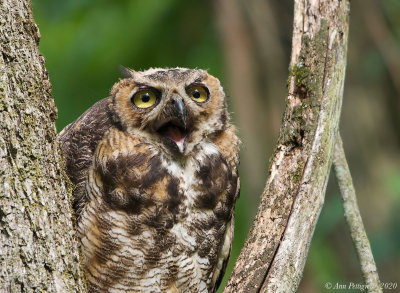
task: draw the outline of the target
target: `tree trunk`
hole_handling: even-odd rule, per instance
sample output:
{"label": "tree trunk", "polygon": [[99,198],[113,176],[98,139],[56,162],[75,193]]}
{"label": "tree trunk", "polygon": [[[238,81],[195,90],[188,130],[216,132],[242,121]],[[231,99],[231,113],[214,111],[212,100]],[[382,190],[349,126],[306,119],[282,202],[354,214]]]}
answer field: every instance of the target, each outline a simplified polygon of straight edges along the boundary
{"label": "tree trunk", "polygon": [[55,128],[56,108],[51,95],[51,88],[43,57],[38,53],[39,31],[33,19],[29,0],[0,0],[0,42],[1,46],[0,65],[0,195],[0,292],[84,292],[84,284],[79,263],[79,257],[75,232],[71,219],[70,194],[66,184],[66,177],[62,168],[62,161]]}
{"label": "tree trunk", "polygon": [[343,93],[346,59],[349,18],[349,0],[333,0],[325,1],[296,0],[295,5],[291,63],[290,63],[289,90],[285,112],[278,142],[269,170],[269,176],[253,226],[224,292],[295,292],[301,279],[311,239],[324,199],[325,191],[332,162],[333,149],[338,128]]}

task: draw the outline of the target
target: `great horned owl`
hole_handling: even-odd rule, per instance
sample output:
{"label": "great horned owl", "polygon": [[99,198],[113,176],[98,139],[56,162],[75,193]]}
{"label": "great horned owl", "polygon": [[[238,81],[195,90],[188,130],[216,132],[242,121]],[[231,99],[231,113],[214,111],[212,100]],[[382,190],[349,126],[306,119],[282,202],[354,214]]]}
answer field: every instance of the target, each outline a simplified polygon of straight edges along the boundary
{"label": "great horned owl", "polygon": [[230,252],[233,234],[234,216],[234,205],[239,193],[238,161],[238,141],[234,126],[230,124],[225,95],[218,79],[204,71],[181,68],[168,69],[151,69],[141,72],[125,69],[125,78],[113,86],[110,97],[100,100],[61,132],[60,138],[65,157],[67,173],[75,187],[73,192],[78,229],[90,292],[215,292],[222,278]]}

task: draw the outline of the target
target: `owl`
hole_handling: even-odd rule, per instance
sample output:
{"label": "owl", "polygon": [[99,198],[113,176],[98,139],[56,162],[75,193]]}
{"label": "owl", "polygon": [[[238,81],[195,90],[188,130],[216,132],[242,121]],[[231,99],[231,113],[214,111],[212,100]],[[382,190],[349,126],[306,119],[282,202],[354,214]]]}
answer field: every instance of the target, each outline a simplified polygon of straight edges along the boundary
{"label": "owl", "polygon": [[82,249],[83,261],[90,292],[215,292],[220,284],[230,254],[234,223],[234,206],[239,194],[238,157],[239,140],[231,123],[227,109],[227,99],[218,79],[203,70],[179,68],[165,69],[153,68],[142,72],[124,69],[124,78],[112,87],[111,96],[96,103],[60,133],[60,140],[64,155],[67,174],[74,185],[73,194],[77,229]]}

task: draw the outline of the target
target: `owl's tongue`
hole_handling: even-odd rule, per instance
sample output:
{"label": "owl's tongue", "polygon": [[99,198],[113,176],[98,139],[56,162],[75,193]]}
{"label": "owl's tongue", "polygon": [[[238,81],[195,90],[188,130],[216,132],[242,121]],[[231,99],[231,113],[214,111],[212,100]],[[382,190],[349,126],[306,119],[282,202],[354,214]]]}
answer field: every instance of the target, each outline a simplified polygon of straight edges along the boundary
{"label": "owl's tongue", "polygon": [[184,144],[185,139],[187,134],[178,127],[177,127],[173,125],[169,125],[163,129],[162,134],[163,135],[169,138],[175,142],[181,151],[183,150]]}

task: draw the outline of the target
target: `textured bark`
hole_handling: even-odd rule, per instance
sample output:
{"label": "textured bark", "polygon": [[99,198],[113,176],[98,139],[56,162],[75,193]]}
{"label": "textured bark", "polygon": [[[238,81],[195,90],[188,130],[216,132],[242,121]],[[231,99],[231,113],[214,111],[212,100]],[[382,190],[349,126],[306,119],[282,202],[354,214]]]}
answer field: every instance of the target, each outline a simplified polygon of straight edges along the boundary
{"label": "textured bark", "polygon": [[79,263],[78,249],[71,217],[71,211],[65,174],[62,170],[61,157],[56,137],[55,120],[57,115],[55,105],[51,95],[51,88],[43,58],[38,52],[39,32],[33,19],[29,0],[0,0],[0,7],[0,131],[0,292],[84,292],[84,285]]}
{"label": "textured bark", "polygon": [[270,165],[269,176],[253,226],[224,292],[295,292],[301,279],[311,239],[324,199],[326,186],[332,161],[333,148],[337,132],[343,93],[346,59],[349,18],[349,1],[332,0],[326,1],[295,0],[294,25],[289,81],[289,92],[278,143]]}

